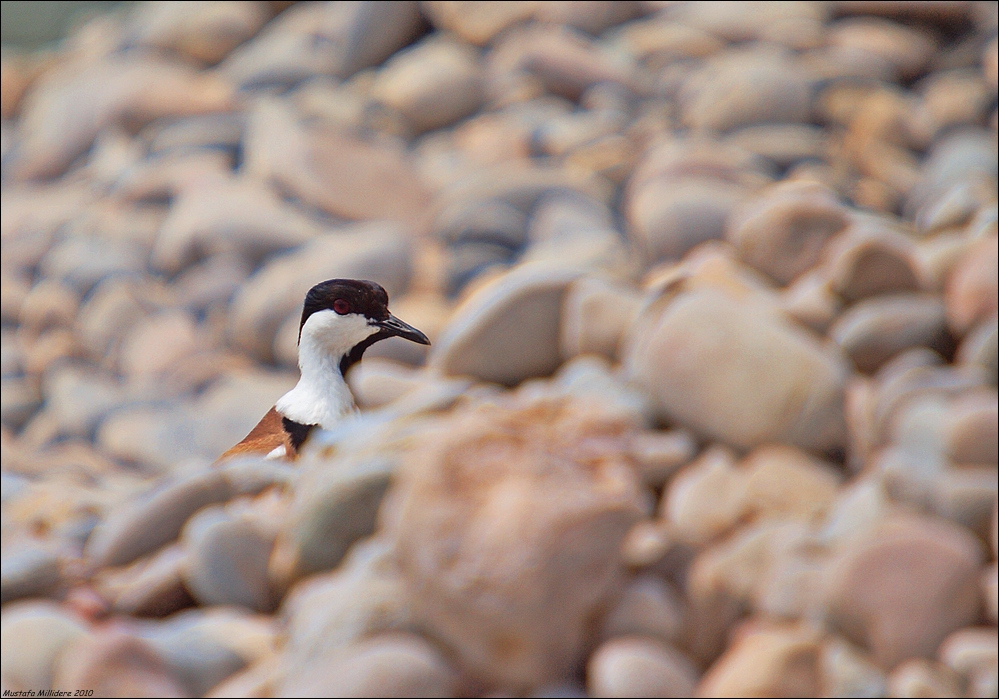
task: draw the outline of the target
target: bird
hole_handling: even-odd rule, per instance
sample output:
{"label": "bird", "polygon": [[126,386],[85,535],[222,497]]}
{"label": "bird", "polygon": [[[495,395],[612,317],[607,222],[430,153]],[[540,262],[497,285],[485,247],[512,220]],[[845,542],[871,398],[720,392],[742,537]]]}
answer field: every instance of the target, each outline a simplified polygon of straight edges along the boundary
{"label": "bird", "polygon": [[424,333],[392,315],[388,309],[388,295],[383,287],[373,281],[348,279],[332,279],[314,285],[305,296],[299,329],[298,348],[299,380],[295,387],[282,396],[245,438],[220,456],[218,463],[236,455],[259,454],[272,459],[294,460],[310,433],[317,428],[328,430],[357,410],[353,395],[345,379],[348,369],[360,361],[365,350],[378,341],[392,337],[399,337],[423,345],[430,345],[430,341]]}

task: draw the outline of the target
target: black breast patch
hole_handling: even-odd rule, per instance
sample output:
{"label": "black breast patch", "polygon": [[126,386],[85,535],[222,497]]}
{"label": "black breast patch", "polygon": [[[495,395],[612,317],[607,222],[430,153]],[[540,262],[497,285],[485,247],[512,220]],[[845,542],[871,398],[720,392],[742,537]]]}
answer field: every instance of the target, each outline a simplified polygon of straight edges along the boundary
{"label": "black breast patch", "polygon": [[289,436],[289,440],[293,450],[297,453],[299,449],[316,425],[308,425],[296,422],[286,417],[282,417],[282,424],[285,431]]}

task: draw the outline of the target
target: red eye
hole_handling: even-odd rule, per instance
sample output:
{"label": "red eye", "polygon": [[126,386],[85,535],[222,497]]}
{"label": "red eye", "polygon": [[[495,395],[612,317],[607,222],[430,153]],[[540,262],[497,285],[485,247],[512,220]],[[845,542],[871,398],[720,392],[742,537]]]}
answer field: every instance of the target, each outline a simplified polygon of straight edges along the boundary
{"label": "red eye", "polygon": [[349,302],[343,299],[336,299],[333,304],[333,309],[336,313],[340,315],[344,315],[350,313],[351,309]]}

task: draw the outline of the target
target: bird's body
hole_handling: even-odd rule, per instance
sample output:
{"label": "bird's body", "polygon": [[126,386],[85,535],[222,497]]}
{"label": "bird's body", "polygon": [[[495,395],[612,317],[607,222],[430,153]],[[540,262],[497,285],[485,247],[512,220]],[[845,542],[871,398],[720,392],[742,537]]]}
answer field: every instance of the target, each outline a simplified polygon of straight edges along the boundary
{"label": "bird's body", "polygon": [[348,369],[361,358],[365,349],[375,342],[393,336],[399,336],[421,344],[430,344],[424,334],[394,317],[388,311],[388,296],[382,287],[369,281],[334,279],[314,286],[306,295],[299,332],[299,364],[301,376],[297,385],[280,399],[242,441],[224,453],[219,460],[242,454],[259,454],[274,458],[294,459],[303,443],[314,428],[331,429],[356,407],[352,394],[344,378]]}

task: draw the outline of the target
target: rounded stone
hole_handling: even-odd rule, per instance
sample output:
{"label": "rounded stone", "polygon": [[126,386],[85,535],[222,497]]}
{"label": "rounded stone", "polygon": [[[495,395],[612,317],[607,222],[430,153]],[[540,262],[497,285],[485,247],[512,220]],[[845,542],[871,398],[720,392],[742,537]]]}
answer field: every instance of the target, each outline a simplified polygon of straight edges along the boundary
{"label": "rounded stone", "polygon": [[981,601],[978,577],[982,556],[981,545],[969,531],[942,520],[916,517],[889,519],[866,538],[854,541],[838,554],[832,565],[828,590],[828,611],[831,622],[851,638],[871,649],[876,660],[884,667],[891,667],[905,658],[932,656],[941,642],[950,632],[974,622],[980,613]]}
{"label": "rounded stone", "polygon": [[697,679],[696,669],[688,659],[675,649],[654,639],[639,637],[619,637],[603,643],[592,655],[587,666],[587,687],[589,696],[598,697],[693,697]]}
{"label": "rounded stone", "polygon": [[683,293],[673,299],[652,305],[635,325],[625,363],[629,375],[651,393],[659,418],[677,422],[698,432],[744,448],[772,441],[783,441],[807,449],[830,449],[843,446],[846,437],[843,410],[843,392],[847,371],[843,358],[822,346],[805,331],[765,314],[747,311],[751,307],[714,288],[707,287]]}

